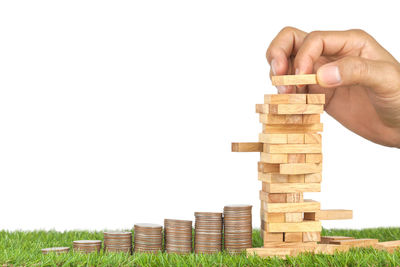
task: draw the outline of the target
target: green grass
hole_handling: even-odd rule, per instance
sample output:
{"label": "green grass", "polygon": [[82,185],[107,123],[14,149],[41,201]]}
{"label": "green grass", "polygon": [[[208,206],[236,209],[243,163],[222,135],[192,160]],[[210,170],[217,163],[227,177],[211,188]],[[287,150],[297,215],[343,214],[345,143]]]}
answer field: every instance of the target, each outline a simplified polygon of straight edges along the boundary
{"label": "green grass", "polygon": [[[285,260],[274,258],[262,259],[256,256],[247,257],[243,254],[234,256],[224,253],[220,253],[212,255],[201,255],[191,254],[182,256],[173,254],[161,253],[156,255],[142,254],[129,255],[121,253],[93,253],[88,255],[71,252],[67,254],[55,255],[41,255],[41,249],[46,247],[59,246],[72,246],[72,241],[82,239],[103,239],[102,232],[76,231],[59,232],[53,231],[0,231],[0,265],[7,266],[283,266],[400,266],[400,250],[392,254],[382,251],[378,251],[371,248],[365,249],[353,249],[345,253],[338,253],[334,255],[312,255],[308,253],[295,257],[289,257]],[[339,235],[352,236],[358,238],[377,238],[381,241],[400,240],[400,228],[376,228],[360,230],[323,230],[323,235]],[[263,245],[257,229],[253,231],[253,247],[259,247]]]}

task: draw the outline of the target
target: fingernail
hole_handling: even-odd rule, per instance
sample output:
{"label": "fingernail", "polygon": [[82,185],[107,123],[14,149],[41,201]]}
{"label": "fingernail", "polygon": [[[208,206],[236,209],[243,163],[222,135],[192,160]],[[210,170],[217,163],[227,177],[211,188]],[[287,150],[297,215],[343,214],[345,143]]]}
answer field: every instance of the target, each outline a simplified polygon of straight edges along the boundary
{"label": "fingernail", "polygon": [[277,86],[278,91],[281,95],[282,94],[286,93],[287,89],[286,86]]}
{"label": "fingernail", "polygon": [[319,74],[318,76],[319,82],[324,83],[322,84],[333,85],[338,84],[341,82],[341,78],[338,66],[332,65],[327,65],[329,66],[324,66],[319,70]]}
{"label": "fingernail", "polygon": [[277,67],[277,63],[275,59],[272,59],[271,64],[271,68],[273,76],[274,75],[276,75],[276,71],[278,66]]}

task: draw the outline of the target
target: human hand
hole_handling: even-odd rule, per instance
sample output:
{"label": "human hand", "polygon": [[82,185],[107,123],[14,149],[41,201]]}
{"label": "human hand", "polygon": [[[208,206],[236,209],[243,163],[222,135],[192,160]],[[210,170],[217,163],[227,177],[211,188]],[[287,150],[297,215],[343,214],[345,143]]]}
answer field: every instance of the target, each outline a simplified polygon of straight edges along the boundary
{"label": "human hand", "polygon": [[400,63],[371,36],[362,30],[336,31],[318,31],[307,33],[295,28],[286,27],[279,33],[271,43],[267,51],[267,59],[271,66],[270,75],[301,74],[317,73],[318,85],[298,86],[278,86],[279,93],[324,93],[326,97],[325,111],[350,130],[367,139],[386,146],[400,147]]}

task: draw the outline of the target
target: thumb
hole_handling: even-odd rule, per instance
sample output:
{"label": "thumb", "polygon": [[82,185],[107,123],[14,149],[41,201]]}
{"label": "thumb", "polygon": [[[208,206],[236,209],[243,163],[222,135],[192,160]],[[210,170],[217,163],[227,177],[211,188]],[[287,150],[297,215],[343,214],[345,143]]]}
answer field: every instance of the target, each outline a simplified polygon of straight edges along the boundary
{"label": "thumb", "polygon": [[359,57],[346,57],[339,60],[321,66],[317,71],[317,76],[318,84],[323,87],[329,88],[341,86],[362,85],[370,88],[374,91],[383,93],[387,92],[387,89],[392,88],[394,83],[398,82],[399,70],[395,65],[389,62],[369,60]]}

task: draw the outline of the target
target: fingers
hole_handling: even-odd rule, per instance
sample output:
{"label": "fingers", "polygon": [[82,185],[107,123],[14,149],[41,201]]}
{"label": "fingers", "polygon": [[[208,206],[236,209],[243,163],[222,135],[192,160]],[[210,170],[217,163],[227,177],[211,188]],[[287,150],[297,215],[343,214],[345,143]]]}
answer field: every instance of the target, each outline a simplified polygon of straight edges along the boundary
{"label": "fingers", "polygon": [[317,77],[318,83],[321,87],[330,88],[341,86],[361,85],[369,88],[377,95],[386,96],[399,93],[398,86],[400,83],[400,67],[390,62],[365,59],[360,57],[345,57],[341,59],[321,66],[317,71]]}
{"label": "fingers", "polygon": [[308,34],[298,52],[294,62],[294,66],[298,74],[308,74],[313,73],[313,67],[316,61],[322,56],[359,56],[362,54],[362,50],[366,47],[367,43],[371,42],[373,38],[363,31],[359,30],[350,30],[348,31],[315,31]]}
{"label": "fingers", "polygon": [[[289,59],[292,55],[296,55],[296,54],[302,43],[306,35],[306,33],[298,29],[290,27],[285,27],[274,39],[271,43],[267,51],[266,55],[267,59],[271,66],[271,75],[283,75],[288,74],[293,67]],[[289,87],[283,86],[279,86],[277,90],[281,93],[291,93],[295,92],[295,87],[291,86]]]}

